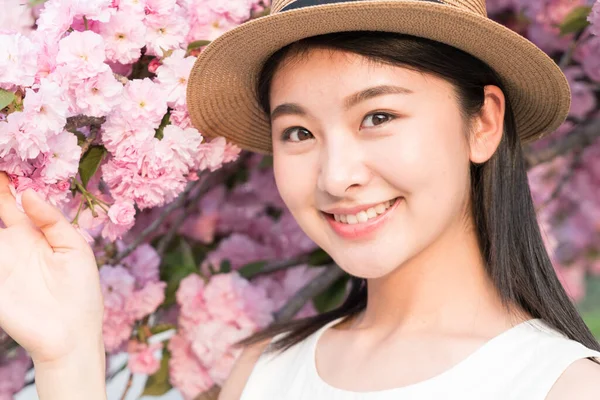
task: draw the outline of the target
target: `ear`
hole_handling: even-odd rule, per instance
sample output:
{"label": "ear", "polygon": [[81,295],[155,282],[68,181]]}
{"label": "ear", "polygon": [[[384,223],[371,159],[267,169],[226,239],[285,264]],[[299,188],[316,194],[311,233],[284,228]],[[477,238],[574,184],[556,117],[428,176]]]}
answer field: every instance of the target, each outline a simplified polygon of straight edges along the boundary
{"label": "ear", "polygon": [[470,159],[473,163],[480,164],[485,162],[490,159],[495,152],[502,138],[504,127],[505,101],[505,97],[501,89],[496,86],[490,85],[484,87],[484,104],[479,114],[472,121],[469,144],[470,148]]}

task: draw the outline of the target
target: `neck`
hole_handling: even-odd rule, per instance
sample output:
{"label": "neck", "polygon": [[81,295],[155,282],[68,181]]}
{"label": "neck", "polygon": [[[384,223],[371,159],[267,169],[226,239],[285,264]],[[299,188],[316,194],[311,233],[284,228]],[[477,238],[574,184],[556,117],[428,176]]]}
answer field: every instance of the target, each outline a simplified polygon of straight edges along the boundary
{"label": "neck", "polygon": [[363,328],[376,327],[406,331],[455,331],[474,326],[506,326],[513,315],[503,305],[498,292],[487,274],[474,229],[466,229],[464,224],[454,224],[458,227],[446,232],[432,245],[395,269],[392,273],[380,278],[368,280],[368,295],[367,306],[354,325]]}

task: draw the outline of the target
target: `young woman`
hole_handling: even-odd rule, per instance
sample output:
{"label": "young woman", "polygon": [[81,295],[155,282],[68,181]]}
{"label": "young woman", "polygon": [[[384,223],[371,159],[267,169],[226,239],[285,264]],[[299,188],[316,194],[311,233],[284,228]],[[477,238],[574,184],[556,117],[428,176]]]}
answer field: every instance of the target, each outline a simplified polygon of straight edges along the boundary
{"label": "young woman", "polygon": [[531,42],[486,17],[484,0],[351,1],[274,0],[270,16],[240,26],[214,41],[199,57],[188,82],[188,105],[193,124],[204,134],[224,136],[250,150],[273,154],[276,183],[282,198],[303,230],[353,278],[351,292],[342,307],[321,316],[276,325],[240,343],[247,346],[221,393],[220,400],[297,399],[598,399],[600,391],[600,344],[591,335],[559,283],[542,241],[528,185],[521,145],[556,129],[565,120],[570,104],[569,86],[557,65]]}
{"label": "young woman", "polygon": [[[204,135],[223,135],[247,149],[273,154],[275,175],[280,194],[304,231],[352,277],[351,293],[340,308],[312,318],[274,326],[243,342],[246,346],[220,396],[220,400],[307,399],[314,400],[395,399],[597,399],[600,392],[600,345],[592,336],[558,282],[543,244],[529,191],[521,145],[557,128],[568,113],[570,92],[560,68],[530,42],[486,18],[484,0],[282,0],[273,2],[271,15],[240,26],[217,39],[200,55],[188,83],[188,104],[192,120]],[[24,215],[18,211],[8,189],[6,176],[0,173],[0,217],[8,227],[0,233],[0,256],[0,325],[33,354],[37,384],[41,399],[103,398],[102,305],[94,259],[88,246],[58,211],[28,191],[23,196]],[[35,334],[42,320],[45,336]]]}

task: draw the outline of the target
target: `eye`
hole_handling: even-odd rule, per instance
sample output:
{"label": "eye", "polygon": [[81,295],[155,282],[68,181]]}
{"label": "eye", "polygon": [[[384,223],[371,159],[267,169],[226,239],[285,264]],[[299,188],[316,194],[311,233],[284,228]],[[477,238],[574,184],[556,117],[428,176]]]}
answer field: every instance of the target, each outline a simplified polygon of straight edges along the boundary
{"label": "eye", "polygon": [[282,140],[286,141],[295,142],[305,141],[314,137],[309,131],[303,128],[296,127],[288,129],[283,133]]}
{"label": "eye", "polygon": [[[373,113],[366,116],[363,121],[363,127],[368,127],[366,128],[377,126],[385,123],[393,119],[395,117],[391,115],[390,114],[378,112],[379,113]],[[366,123],[367,125],[364,124]]]}

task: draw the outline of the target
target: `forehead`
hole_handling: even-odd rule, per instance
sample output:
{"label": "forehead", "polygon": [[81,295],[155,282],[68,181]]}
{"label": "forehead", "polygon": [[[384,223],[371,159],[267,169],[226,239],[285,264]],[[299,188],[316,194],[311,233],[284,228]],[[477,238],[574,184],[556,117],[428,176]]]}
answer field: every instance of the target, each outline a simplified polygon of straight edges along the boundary
{"label": "forehead", "polygon": [[271,106],[275,106],[277,101],[292,101],[291,97],[301,97],[305,100],[314,96],[338,97],[370,86],[385,85],[397,85],[402,86],[416,93],[420,92],[432,96],[438,95],[447,96],[453,92],[453,86],[446,80],[433,74],[417,70],[412,67],[396,64],[386,63],[357,54],[333,49],[313,48],[297,53],[291,53],[283,59],[274,73],[270,89]]}

